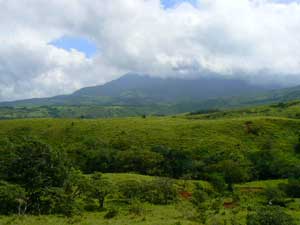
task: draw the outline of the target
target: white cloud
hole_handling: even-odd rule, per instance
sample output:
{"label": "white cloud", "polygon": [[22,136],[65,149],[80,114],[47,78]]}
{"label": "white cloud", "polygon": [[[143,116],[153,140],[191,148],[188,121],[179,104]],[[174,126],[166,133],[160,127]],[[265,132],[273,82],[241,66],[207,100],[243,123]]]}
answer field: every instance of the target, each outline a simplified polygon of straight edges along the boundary
{"label": "white cloud", "polygon": [[[206,72],[212,72],[221,75],[262,81],[270,81],[300,83],[300,4],[295,1],[285,4],[269,0],[201,0],[195,6],[188,3],[177,4],[175,8],[164,9],[159,0],[103,0],[99,1],[89,0],[29,0],[25,1],[15,0],[0,0],[0,100],[7,100],[69,93],[81,87],[103,83],[129,71],[153,74],[157,76],[194,76]],[[74,50],[69,52],[47,44],[53,40],[66,35],[81,36],[94,40],[101,52],[93,58],[86,58],[84,54]]]}

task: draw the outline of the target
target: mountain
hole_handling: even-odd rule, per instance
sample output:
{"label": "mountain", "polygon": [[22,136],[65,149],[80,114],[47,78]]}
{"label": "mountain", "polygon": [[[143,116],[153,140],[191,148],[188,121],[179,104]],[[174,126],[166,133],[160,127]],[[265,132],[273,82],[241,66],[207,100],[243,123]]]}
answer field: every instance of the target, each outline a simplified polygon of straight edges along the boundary
{"label": "mountain", "polygon": [[66,105],[100,105],[105,106],[120,105],[135,106],[157,104],[173,104],[181,102],[199,101],[214,98],[238,96],[252,94],[270,89],[270,87],[264,87],[250,84],[244,81],[238,80],[215,78],[182,79],[174,78],[156,78],[145,75],[127,74],[120,78],[99,86],[89,87],[81,89],[70,95],[65,95],[48,98],[42,98],[0,103],[0,106],[33,106]]}
{"label": "mountain", "polygon": [[146,115],[164,115],[177,114],[187,112],[202,112],[219,109],[237,108],[258,105],[263,105],[289,101],[291,100],[300,99],[300,86],[282,89],[275,89],[271,86],[261,86],[250,84],[244,81],[239,80],[221,79],[216,77],[192,79],[188,80],[175,78],[157,78],[144,75],[129,74],[100,86],[88,87],[79,90],[69,95],[64,95],[47,98],[32,99],[0,103],[0,119],[53,117],[66,118],[88,118],[111,117],[122,117]]}

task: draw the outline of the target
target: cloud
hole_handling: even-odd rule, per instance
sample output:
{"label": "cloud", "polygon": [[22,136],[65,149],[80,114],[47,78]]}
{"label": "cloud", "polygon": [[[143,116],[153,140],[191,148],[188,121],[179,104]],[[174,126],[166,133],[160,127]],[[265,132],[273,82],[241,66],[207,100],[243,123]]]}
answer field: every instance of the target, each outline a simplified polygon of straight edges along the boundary
{"label": "cloud", "polygon": [[[290,1],[285,4],[277,0],[201,0],[194,4],[187,2],[178,3],[173,7],[165,9],[160,0],[103,0],[99,1],[87,0],[54,0],[50,1],[32,0],[25,1],[13,0],[8,1],[0,0],[0,100],[8,100],[35,97],[41,97],[59,94],[69,93],[81,87],[103,83],[131,71],[161,76],[187,77],[213,73],[218,75],[262,82],[300,83],[300,4],[296,1]],[[93,41],[101,51],[91,58],[76,50],[68,51],[47,44],[64,36],[78,37]]]}

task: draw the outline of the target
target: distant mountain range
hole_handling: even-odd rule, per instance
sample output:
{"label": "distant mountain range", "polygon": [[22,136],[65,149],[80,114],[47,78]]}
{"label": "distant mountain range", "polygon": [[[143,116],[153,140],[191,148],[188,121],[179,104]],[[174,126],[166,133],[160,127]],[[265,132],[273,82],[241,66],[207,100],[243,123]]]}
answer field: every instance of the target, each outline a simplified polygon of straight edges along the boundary
{"label": "distant mountain range", "polygon": [[79,90],[70,95],[64,95],[47,98],[32,99],[0,103],[3,106],[33,106],[66,105],[101,105],[105,106],[112,105],[125,105],[130,106],[145,105],[163,103],[170,103],[172,104],[181,102],[198,101],[214,98],[238,96],[252,94],[270,89],[270,87],[264,87],[250,84],[244,81],[227,79],[213,78],[184,79],[166,78],[167,79],[153,77],[145,75],[127,74],[118,79],[99,86],[87,87]]}
{"label": "distant mountain range", "polygon": [[127,74],[118,79],[114,80],[103,85],[83,88],[69,95],[64,95],[47,98],[42,98],[5,102],[0,103],[0,118],[39,117],[89,117],[134,116],[144,114],[171,114],[201,110],[221,108],[228,108],[255,105],[267,104],[292,100],[300,98],[300,87],[277,89],[273,86],[262,86],[251,84],[246,81],[211,77],[192,79],[166,78],[167,79],[135,74]]}

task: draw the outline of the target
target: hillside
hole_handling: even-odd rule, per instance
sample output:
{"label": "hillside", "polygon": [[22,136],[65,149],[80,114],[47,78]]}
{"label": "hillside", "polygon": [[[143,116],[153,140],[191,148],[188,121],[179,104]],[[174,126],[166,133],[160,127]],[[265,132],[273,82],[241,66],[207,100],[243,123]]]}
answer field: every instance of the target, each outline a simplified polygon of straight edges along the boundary
{"label": "hillside", "polygon": [[[142,116],[164,116],[191,112],[188,118],[201,118],[205,119],[226,118],[249,116],[277,116],[291,118],[300,118],[300,103],[298,100],[290,101],[284,101],[284,94],[282,94],[280,98],[265,100],[262,102],[269,102],[274,104],[264,105],[263,106],[261,101],[254,102],[238,101],[234,98],[210,100],[199,103],[194,102],[189,103],[169,104],[159,104],[139,106],[100,106],[96,105],[50,106],[28,107],[0,107],[0,119],[34,118],[89,118],[87,119],[100,118],[129,117]],[[281,91],[276,91],[276,93],[285,93],[282,89]],[[293,99],[292,97],[287,99]],[[243,105],[239,107],[238,105]]]}
{"label": "hillside", "polygon": [[289,118],[300,119],[300,101],[299,101],[282,102],[269,105],[265,105],[253,107],[246,107],[235,109],[227,109],[221,110],[215,109],[201,110],[185,114],[186,117],[190,119],[213,119],[236,118],[241,118],[249,116],[253,117],[266,116],[272,116]]}
{"label": "hillside", "polygon": [[237,96],[240,96],[244,94],[252,94],[273,88],[271,87],[266,87],[250,84],[244,81],[238,80],[217,78],[213,77],[207,77],[190,79],[170,78],[158,78],[145,75],[127,74],[118,79],[114,80],[103,85],[92,87],[87,87],[77,91],[70,95],[57,96],[50,98],[31,99],[12,102],[1,103],[2,106],[30,106],[73,105],[88,105],[111,106],[117,105],[120,106],[142,106],[149,105],[172,104],[177,104],[182,102],[199,101],[213,98]]}
{"label": "hillside", "polygon": [[[76,119],[40,119],[6,120],[0,121],[0,174],[11,159],[15,166],[15,151],[25,151],[26,163],[21,160],[21,164],[27,166],[29,160],[36,160],[30,149],[40,146],[48,146],[62,154],[64,162],[68,160],[71,165],[87,174],[91,174],[98,171],[106,173],[103,177],[109,185],[115,185],[110,188],[114,194],[106,197],[105,210],[95,213],[98,209],[96,203],[90,202],[87,206],[94,204],[92,212],[85,211],[84,216],[66,218],[55,216],[45,216],[39,217],[27,216],[21,221],[16,217],[0,217],[0,222],[7,223],[12,220],[14,224],[46,224],[65,223],[80,224],[84,223],[107,224],[108,221],[114,224],[123,224],[125,220],[131,224],[198,224],[202,221],[212,225],[216,215],[222,221],[242,220],[245,225],[247,212],[254,212],[259,207],[267,205],[268,194],[264,194],[264,189],[269,189],[269,184],[276,188],[283,184],[288,185],[287,180],[269,181],[261,182],[256,180],[277,179],[299,176],[300,166],[299,150],[300,120],[280,117],[246,116],[240,118],[192,119],[187,115],[180,115],[176,117],[125,118],[111,119],[84,120]],[[172,197],[182,199],[166,203],[162,202],[158,204],[147,198],[155,187],[163,193],[172,181],[165,178],[154,178],[150,176],[178,178],[186,178],[181,181],[175,179],[176,195]],[[283,198],[278,204],[285,204],[284,211],[298,219],[298,201]],[[136,193],[127,204],[120,193]],[[146,192],[142,191],[140,196],[138,190],[148,187],[147,185],[157,185]],[[192,200],[199,198],[206,203],[199,206]],[[82,197],[70,204],[76,206],[83,203]],[[105,219],[108,213],[116,211],[118,213],[110,219]],[[189,179],[204,180],[209,182],[200,182],[200,186]],[[233,183],[237,184],[234,192],[222,192],[226,190],[232,190]],[[16,171],[17,175],[23,172],[17,166]],[[144,176],[132,174],[125,174],[129,172],[148,175]],[[200,212],[205,213],[200,215],[197,207],[201,207]],[[239,183],[257,181],[253,183],[241,184]],[[84,179],[79,177],[78,182]],[[167,188],[166,193],[171,193]],[[39,160],[35,162],[44,162]],[[196,189],[200,187],[205,189]]]}
{"label": "hillside", "polygon": [[[299,158],[295,152],[295,147],[299,142],[300,120],[275,117],[251,117],[209,120],[184,118],[184,117],[155,117],[151,118],[134,118],[93,120],[63,119],[33,119],[0,121],[0,141],[10,140],[17,143],[25,137],[33,137],[46,143],[56,149],[63,146],[63,150],[74,160],[75,165],[88,172],[97,168],[104,172],[130,172],[134,171],[152,175],[169,174],[165,169],[153,171],[155,167],[161,167],[161,157],[168,157],[159,154],[166,154],[170,150],[175,150],[180,158],[186,162],[207,165],[198,169],[187,172],[191,167],[187,166],[177,171],[174,176],[179,177],[186,173],[195,178],[205,178],[205,171],[218,170],[210,167],[225,160],[239,160],[239,166],[255,164],[252,157],[263,150],[272,149],[272,157],[276,157],[274,163],[278,166],[282,164],[281,169],[271,178],[280,178],[288,171],[298,171],[300,163]],[[111,162],[108,166],[106,161]]]}
{"label": "hillside", "polygon": [[[286,179],[300,177],[300,138],[300,120],[295,118],[287,118],[291,112],[298,110],[298,102],[280,104],[227,111],[202,114],[186,114],[174,116],[95,119],[34,119],[0,120],[0,178],[0,199],[10,202],[8,209],[16,215],[15,199],[3,198],[9,196],[18,196],[18,184],[24,185],[29,192],[40,189],[26,181],[32,180],[42,187],[41,198],[42,216],[33,216],[36,209],[32,207],[26,216],[0,216],[0,224],[43,224],[47,225],[60,224],[165,224],[202,224],[213,225],[218,221],[222,224],[246,224],[249,215],[258,215],[262,211],[287,220],[289,225],[293,219],[299,220],[299,196],[298,189],[300,181]],[[72,167],[68,174],[62,173],[64,167]],[[61,177],[66,176],[61,184],[55,181]],[[53,187],[49,188],[49,179],[54,179]],[[99,192],[105,197],[99,199]],[[267,108],[269,115],[265,116]],[[274,206],[269,206],[270,200]],[[46,182],[44,189],[43,178]]]}
{"label": "hillside", "polygon": [[154,78],[146,76],[128,74],[118,79],[101,86],[90,87],[81,89],[70,95],[58,96],[49,98],[22,100],[13,102],[6,102],[0,103],[0,119],[33,118],[96,118],[123,117],[147,115],[169,115],[202,110],[221,109],[221,110],[235,108],[260,105],[271,104],[295,100],[300,98],[300,87],[295,87],[282,89],[270,90],[273,87],[264,87],[247,84],[246,82],[235,80],[227,80],[215,78],[203,78],[194,80],[168,79]]}

